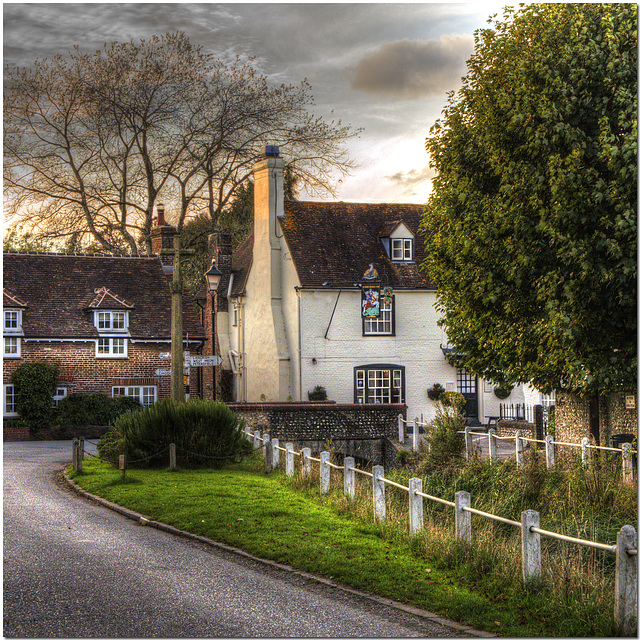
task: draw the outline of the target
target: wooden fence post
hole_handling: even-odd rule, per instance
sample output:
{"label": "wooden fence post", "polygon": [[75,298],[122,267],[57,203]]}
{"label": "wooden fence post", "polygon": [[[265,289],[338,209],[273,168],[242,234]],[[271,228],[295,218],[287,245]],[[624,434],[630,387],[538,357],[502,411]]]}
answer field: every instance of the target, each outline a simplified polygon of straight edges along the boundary
{"label": "wooden fence post", "polygon": [[522,556],[523,578],[525,585],[531,581],[541,577],[541,556],[540,533],[530,531],[532,527],[539,528],[540,520],[538,512],[533,510],[527,510],[522,512],[521,516],[522,532]]}
{"label": "wooden fence post", "polygon": [[582,466],[589,466],[590,462],[590,458],[589,439],[584,437],[581,442]]}
{"label": "wooden fence post", "polygon": [[471,543],[471,513],[464,510],[465,507],[470,507],[470,493],[463,491],[459,491],[455,493],[455,521],[456,537],[468,543]]}
{"label": "wooden fence post", "polygon": [[286,477],[292,477],[294,474],[294,462],[293,443],[289,442],[285,444],[286,454],[285,466],[286,472]]}
{"label": "wooden fence post", "polygon": [[423,527],[423,497],[416,492],[422,492],[422,478],[411,478],[409,481],[409,500],[410,522],[410,535],[415,535],[421,531]]}
{"label": "wooden fence post", "polygon": [[402,414],[398,414],[398,438],[400,443],[404,443],[404,430],[403,419]]}
{"label": "wooden fence post", "polygon": [[78,447],[78,443],[77,438],[73,438],[72,441],[72,462],[73,470],[77,472],[77,459],[78,455],[77,453]]}
{"label": "wooden fence post", "polygon": [[175,443],[170,443],[169,449],[170,467],[170,471],[176,471],[177,464],[176,463],[176,447]]}
{"label": "wooden fence post", "polygon": [[311,453],[311,449],[307,447],[302,449],[302,470],[301,475],[305,478],[309,477],[311,470],[311,459],[310,461]]}
{"label": "wooden fence post", "polygon": [[251,429],[248,425],[244,430],[245,436],[247,440],[251,440]]}
{"label": "wooden fence post", "polygon": [[465,457],[468,462],[472,456],[473,446],[473,442],[471,429],[468,425],[465,428]]}
{"label": "wooden fence post", "polygon": [[554,440],[552,435],[548,435],[545,437],[546,463],[547,469],[552,469],[555,465],[555,449]]}
{"label": "wooden fence post", "polygon": [[517,429],[515,436],[515,449],[516,463],[518,467],[522,467],[524,462],[523,459],[523,448],[522,431]]}
{"label": "wooden fence post", "polygon": [[253,435],[253,446],[254,450],[259,448],[260,444],[259,443],[260,440],[261,442],[260,433],[258,430],[254,430]]}
{"label": "wooden fence post", "polygon": [[496,431],[493,427],[488,430],[488,437],[489,453],[490,465],[497,461],[496,438],[495,440]]}
{"label": "wooden fence post", "polygon": [[84,437],[80,437],[78,444],[78,472],[82,474],[83,461],[84,459],[85,441]]}
{"label": "wooden fence post", "polygon": [[268,473],[272,471],[272,448],[270,440],[269,435],[265,433],[263,443],[263,453],[265,468],[265,472]]}
{"label": "wooden fence post", "polygon": [[354,457],[344,457],[344,495],[352,499],[355,495],[355,484]]}
{"label": "wooden fence post", "polygon": [[273,438],[270,443],[271,449],[271,454],[272,470],[276,470],[279,466],[280,451],[279,448],[279,439]]}
{"label": "wooden fence post", "polygon": [[330,483],[330,466],[328,465],[330,454],[328,451],[322,451],[320,454],[320,493],[325,494],[329,491]]}
{"label": "wooden fence post", "polygon": [[622,443],[622,476],[623,482],[628,483],[633,483],[633,469],[631,449],[631,443]]}
{"label": "wooden fence post", "polygon": [[[617,535],[616,556],[615,587],[614,620],[617,633],[622,636],[634,638],[637,634],[637,532],[631,525],[624,525]],[[636,550],[636,555],[630,555],[629,550]]]}
{"label": "wooden fence post", "polygon": [[126,455],[122,453],[119,457],[119,469],[122,470],[122,479],[124,480],[126,476]]}
{"label": "wooden fence post", "polygon": [[384,478],[384,467],[380,465],[373,466],[373,492],[374,514],[374,518],[377,523],[380,523],[384,521],[386,516],[385,493],[385,483],[380,479]]}

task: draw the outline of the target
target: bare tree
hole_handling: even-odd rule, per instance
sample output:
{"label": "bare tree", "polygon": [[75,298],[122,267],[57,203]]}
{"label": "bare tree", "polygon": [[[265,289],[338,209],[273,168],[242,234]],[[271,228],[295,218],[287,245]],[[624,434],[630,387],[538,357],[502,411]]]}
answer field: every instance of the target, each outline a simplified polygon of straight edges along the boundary
{"label": "bare tree", "polygon": [[307,112],[312,102],[309,84],[274,86],[255,70],[251,62],[225,65],[191,44],[184,34],[178,33],[136,42],[106,44],[103,49],[89,55],[76,48],[67,55],[35,62],[31,68],[6,68],[4,104],[4,181],[7,212],[14,221],[27,221],[40,237],[72,238],[98,244],[102,251],[131,253],[150,252],[149,236],[155,204],[162,200],[180,230],[189,216],[206,214],[214,225],[223,208],[230,202],[239,184],[247,178],[263,144],[278,144],[301,185],[311,192],[333,192],[334,172],[345,174],[353,167],[343,144],[360,132],[338,122],[328,122]]}

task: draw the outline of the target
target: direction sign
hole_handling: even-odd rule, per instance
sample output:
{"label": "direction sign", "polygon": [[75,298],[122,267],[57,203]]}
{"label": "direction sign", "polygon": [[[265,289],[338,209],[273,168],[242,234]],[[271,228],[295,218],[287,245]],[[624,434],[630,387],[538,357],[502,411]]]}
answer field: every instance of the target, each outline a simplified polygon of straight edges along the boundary
{"label": "direction sign", "polygon": [[192,356],[185,356],[185,365],[194,367],[213,366],[219,366],[222,362],[222,358],[216,355],[212,356]]}
{"label": "direction sign", "polygon": [[156,369],[155,371],[155,375],[158,376],[170,376],[171,374],[171,369]]}

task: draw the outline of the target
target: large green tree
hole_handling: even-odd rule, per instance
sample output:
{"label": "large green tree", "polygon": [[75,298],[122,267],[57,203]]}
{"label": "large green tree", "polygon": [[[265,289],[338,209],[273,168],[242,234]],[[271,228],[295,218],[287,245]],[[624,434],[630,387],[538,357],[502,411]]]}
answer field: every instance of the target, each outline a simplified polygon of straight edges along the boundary
{"label": "large green tree", "polygon": [[531,381],[542,390],[564,388],[590,395],[635,387],[637,372],[637,246],[637,10],[635,4],[531,4],[517,11],[506,9],[503,18],[490,21],[488,28],[476,32],[476,46],[460,91],[450,96],[441,118],[432,128],[425,144],[437,173],[423,221],[427,253],[424,265],[439,288],[439,302],[449,342],[465,355],[467,368],[496,381],[511,383]]}

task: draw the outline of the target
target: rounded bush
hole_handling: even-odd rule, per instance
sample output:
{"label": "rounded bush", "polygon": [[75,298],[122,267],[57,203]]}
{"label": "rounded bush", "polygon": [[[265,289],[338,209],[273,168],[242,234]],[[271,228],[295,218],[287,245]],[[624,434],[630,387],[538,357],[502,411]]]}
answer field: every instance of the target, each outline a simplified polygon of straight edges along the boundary
{"label": "rounded bush", "polygon": [[120,415],[133,410],[140,409],[141,405],[135,398],[125,396],[112,398],[106,395],[97,393],[91,394],[71,394],[62,400],[59,404],[56,416],[57,423],[63,428],[84,427],[93,425],[104,426],[111,425]]}
{"label": "rounded bush", "polygon": [[137,412],[123,415],[115,422],[115,428],[123,435],[125,452],[130,464],[137,463],[143,466],[162,466],[167,464],[169,444],[175,443],[178,465],[183,466],[212,466],[217,467],[238,459],[252,450],[251,443],[245,439],[242,430],[243,426],[236,414],[223,403],[205,400],[191,400],[182,404],[168,399]]}

